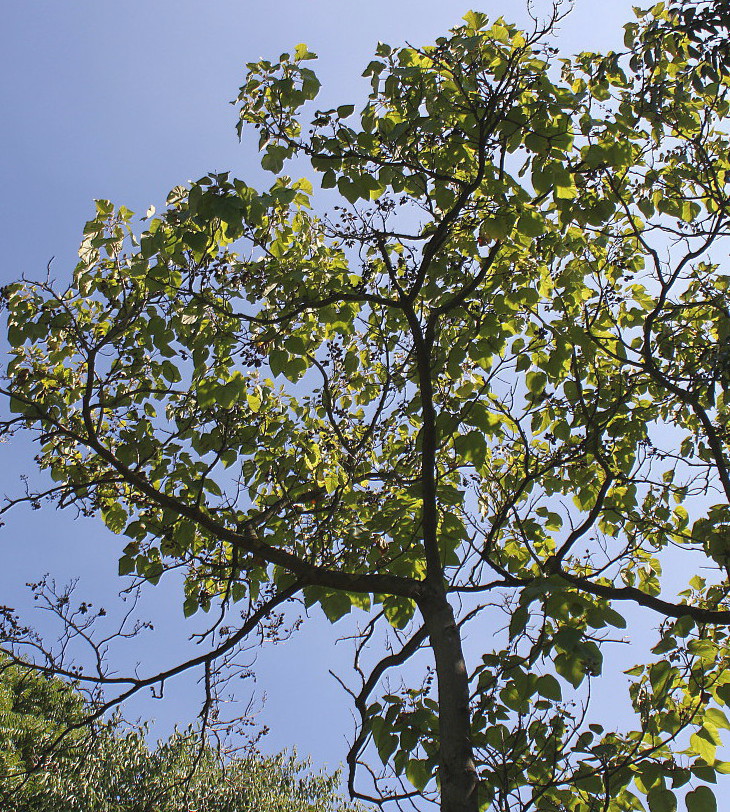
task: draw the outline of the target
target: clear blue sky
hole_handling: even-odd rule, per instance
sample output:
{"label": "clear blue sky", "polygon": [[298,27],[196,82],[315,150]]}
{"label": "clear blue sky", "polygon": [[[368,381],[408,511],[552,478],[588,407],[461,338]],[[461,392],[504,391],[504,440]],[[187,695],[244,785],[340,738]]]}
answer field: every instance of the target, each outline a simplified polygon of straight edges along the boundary
{"label": "clear blue sky", "polygon": [[[228,170],[256,184],[262,180],[255,153],[236,141],[231,100],[235,95],[247,62],[277,55],[303,41],[321,56],[318,71],[323,82],[323,105],[361,101],[366,92],[361,73],[377,42],[425,44],[457,23],[469,5],[451,0],[371,0],[351,3],[331,0],[284,0],[259,4],[244,0],[10,0],[4,6],[0,43],[3,81],[0,87],[0,106],[5,124],[0,132],[0,285],[26,275],[40,278],[52,256],[53,275],[62,283],[69,279],[83,222],[91,215],[93,198],[108,198],[143,214],[150,204],[161,205],[170,187],[212,171]],[[293,745],[320,764],[336,765],[343,759],[351,722],[348,699],[327,674],[328,666],[347,672],[349,648],[332,644],[340,630],[314,616],[294,640],[258,658],[259,688],[269,697],[260,718],[273,729],[264,746],[273,750]],[[50,571],[61,583],[78,576],[80,595],[111,605],[122,585],[116,575],[120,541],[95,520],[77,520],[48,508],[37,512],[18,510],[0,531],[0,604],[30,609],[24,583]],[[557,44],[565,53],[621,46],[621,25],[631,17],[631,0],[577,0],[575,10],[562,25]],[[173,661],[190,629],[182,623],[181,599],[174,586],[150,589],[143,610],[157,621],[158,629],[141,641],[135,657],[142,660],[142,671]],[[177,721],[188,722],[196,710],[189,683],[169,687],[165,702],[144,701],[135,708],[141,715],[158,718],[160,734]],[[33,472],[32,448],[21,440],[1,446],[0,488],[17,492],[20,472]],[[524,3],[483,0],[476,9],[524,22]],[[539,0],[534,7],[544,11],[549,3]]]}

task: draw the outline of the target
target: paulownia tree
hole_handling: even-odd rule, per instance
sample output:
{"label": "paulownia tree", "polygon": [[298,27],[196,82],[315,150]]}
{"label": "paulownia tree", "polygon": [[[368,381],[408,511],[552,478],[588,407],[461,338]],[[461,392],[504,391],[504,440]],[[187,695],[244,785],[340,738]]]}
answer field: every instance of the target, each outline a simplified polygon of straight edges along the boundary
{"label": "paulownia tree", "polygon": [[660,14],[649,24],[647,41],[650,43],[655,30],[660,42],[667,29],[671,28],[682,37],[687,37],[688,52],[695,57],[699,56],[714,68],[726,71],[730,57],[727,45],[727,35],[730,28],[730,2],[726,0],[697,0],[689,4],[683,0],[669,0],[667,13]]}
{"label": "paulownia tree", "polygon": [[[357,607],[371,614],[358,643],[356,665],[363,684],[352,691],[361,723],[348,755],[350,793],[377,802],[435,800],[445,812],[641,809],[644,795],[652,812],[676,809],[678,786],[692,812],[716,809],[709,783],[729,767],[717,759],[718,729],[730,727],[719,706],[730,700],[727,628],[730,624],[729,277],[720,270],[721,242],[728,234],[728,75],[661,4],[626,28],[626,52],[558,60],[546,42],[552,23],[530,34],[478,14],[425,48],[380,46],[365,72],[373,91],[359,114],[351,104],[317,112],[311,105],[320,87],[304,45],[274,62],[252,63],[238,98],[241,127],[259,131],[263,166],[277,177],[265,192],[222,173],[173,190],[166,209],[135,234],[130,211],[99,201],[69,288],[22,282],[5,290],[13,358],[3,388],[13,412],[4,429],[36,432],[40,465],[56,480],[43,497],[101,515],[111,530],[129,537],[119,568],[155,583],[169,567],[186,567],[185,612],[244,607],[243,635],[292,597],[319,605],[332,622]],[[587,701],[624,606],[658,621],[659,641],[629,673],[630,729],[605,729],[592,717]],[[422,680],[387,689],[386,675],[429,654],[434,664]],[[280,174],[289,158],[318,172],[323,190],[314,213],[311,182]],[[387,656],[366,669],[366,649],[380,646],[386,634]],[[473,627],[468,658],[463,653],[464,629]]]}

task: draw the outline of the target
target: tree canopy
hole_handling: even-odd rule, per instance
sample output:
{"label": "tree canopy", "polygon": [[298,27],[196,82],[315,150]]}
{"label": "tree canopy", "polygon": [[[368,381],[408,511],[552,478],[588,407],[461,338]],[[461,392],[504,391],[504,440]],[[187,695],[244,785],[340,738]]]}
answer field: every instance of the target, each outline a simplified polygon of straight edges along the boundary
{"label": "tree canopy", "polygon": [[308,772],[308,765],[287,754],[265,758],[254,752],[226,758],[197,730],[177,732],[150,752],[146,743],[144,728],[124,726],[118,718],[89,727],[81,727],[62,739],[60,746],[51,748],[54,738],[81,722],[90,709],[87,700],[64,681],[39,674],[33,669],[4,662],[0,674],[0,798],[6,812],[56,812],[61,809],[85,812],[177,812],[282,812],[294,809],[304,812],[330,812],[352,810],[337,795],[338,777]]}
{"label": "tree canopy", "polygon": [[[710,784],[730,766],[716,757],[729,694],[730,585],[729,276],[720,265],[729,219],[728,65],[698,27],[661,3],[626,26],[625,51],[558,58],[550,42],[555,18],[529,32],[476,12],[425,48],[380,46],[365,71],[372,88],[364,107],[315,108],[319,83],[304,44],[274,61],[251,62],[238,98],[241,130],[257,130],[263,166],[277,177],[264,191],[223,172],[172,190],[166,209],[137,228],[131,211],[98,200],[70,285],[21,282],[5,289],[12,357],[3,389],[12,411],[4,431],[32,430],[54,486],[19,498],[78,507],[128,538],[118,568],[155,584],[170,567],[186,567],[185,612],[244,609],[210,659],[220,656],[294,597],[319,606],[333,623],[356,608],[370,613],[357,645],[354,700],[360,723],[348,756],[350,793],[367,801],[435,799],[445,812],[540,810],[672,812],[684,791],[689,812],[717,809]],[[630,606],[655,618],[659,634],[627,676],[632,725],[607,729],[591,716],[590,691]],[[422,663],[421,650],[429,650],[434,669],[392,691],[384,678],[408,662]],[[282,174],[289,160],[297,170],[307,164],[320,184]],[[463,657],[464,628],[481,651]]]}

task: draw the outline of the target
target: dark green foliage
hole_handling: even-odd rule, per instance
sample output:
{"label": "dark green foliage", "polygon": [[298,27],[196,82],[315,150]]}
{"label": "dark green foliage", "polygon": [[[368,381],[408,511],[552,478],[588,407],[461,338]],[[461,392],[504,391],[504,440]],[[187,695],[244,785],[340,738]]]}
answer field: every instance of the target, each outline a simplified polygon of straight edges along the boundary
{"label": "dark green foliage", "polygon": [[[225,759],[196,731],[177,732],[151,750],[147,745],[143,730],[129,728],[113,721],[69,731],[70,726],[84,720],[90,709],[81,696],[58,678],[48,678],[26,667],[5,665],[0,673],[0,807],[6,812],[143,812],[279,812],[355,812],[338,797],[338,776],[312,773],[306,764],[289,755],[266,757],[254,753]],[[64,733],[60,743],[51,748],[55,740]]]}

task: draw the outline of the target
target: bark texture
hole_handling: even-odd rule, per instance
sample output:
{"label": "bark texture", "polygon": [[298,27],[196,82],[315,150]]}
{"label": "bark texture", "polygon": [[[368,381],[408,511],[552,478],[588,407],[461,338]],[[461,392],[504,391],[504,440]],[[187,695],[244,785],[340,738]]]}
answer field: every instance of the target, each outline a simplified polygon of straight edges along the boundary
{"label": "bark texture", "polygon": [[440,750],[439,759],[439,773],[441,796],[441,812],[478,812],[477,778],[471,739],[468,677],[460,637],[453,610],[444,593],[420,601],[420,608],[427,628],[432,649],[434,653],[438,685]]}

